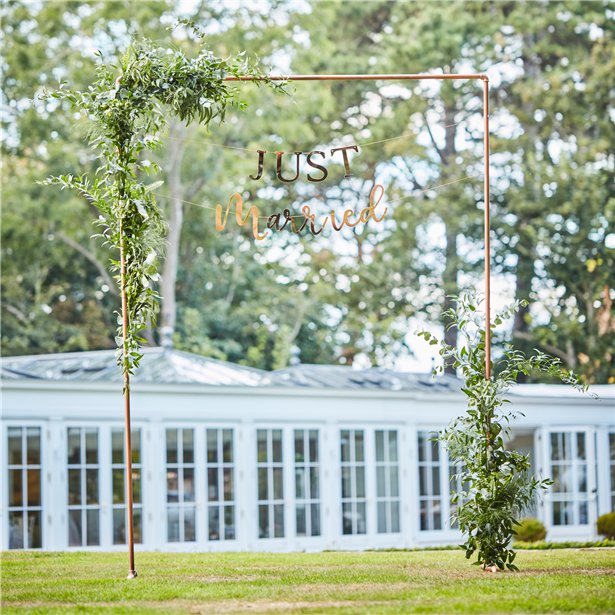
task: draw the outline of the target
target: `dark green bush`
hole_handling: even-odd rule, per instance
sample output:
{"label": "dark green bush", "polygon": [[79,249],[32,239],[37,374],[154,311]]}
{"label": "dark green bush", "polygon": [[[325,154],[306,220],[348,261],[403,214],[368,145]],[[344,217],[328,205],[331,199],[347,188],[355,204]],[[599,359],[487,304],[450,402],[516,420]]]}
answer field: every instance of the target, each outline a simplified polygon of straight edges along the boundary
{"label": "dark green bush", "polygon": [[515,530],[515,541],[529,542],[531,543],[544,540],[546,536],[546,528],[539,520],[532,518],[527,518],[522,520],[521,520]]}
{"label": "dark green bush", "polygon": [[615,539],[615,511],[600,516],[597,520],[597,530],[599,534],[604,536],[610,539]]}

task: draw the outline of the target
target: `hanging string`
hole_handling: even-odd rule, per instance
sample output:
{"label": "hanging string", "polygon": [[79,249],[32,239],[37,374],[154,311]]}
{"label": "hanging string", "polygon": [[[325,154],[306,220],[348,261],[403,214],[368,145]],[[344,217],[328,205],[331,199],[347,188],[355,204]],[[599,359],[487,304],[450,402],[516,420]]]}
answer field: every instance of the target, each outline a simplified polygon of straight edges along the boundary
{"label": "hanging string", "polygon": [[[387,202],[386,205],[397,203],[412,198],[418,194],[422,194],[433,190],[471,179],[474,179],[474,176],[464,176],[464,177],[444,183],[414,191],[416,194],[408,195]],[[182,203],[213,211],[216,211],[217,206],[213,206],[182,199],[175,199]],[[153,191],[152,194],[163,198],[174,199],[170,195]],[[293,218],[305,219],[303,213],[289,216]],[[270,216],[275,214],[271,214],[267,215],[259,215],[259,219],[269,219]],[[229,210],[229,213],[235,214],[236,210]],[[357,213],[355,209],[354,213]]]}
{"label": "hanging string", "polygon": [[[257,153],[259,149],[255,149],[215,142],[205,139],[173,137],[167,134],[164,138],[175,141],[202,144],[206,144],[211,146],[240,151],[244,151],[252,153]],[[372,141],[353,143],[362,148],[364,147],[383,143],[407,138],[418,135],[425,126],[420,129],[405,132],[398,136]],[[460,119],[460,121],[442,126],[441,128],[445,129],[456,126],[464,122],[466,118]],[[308,152],[313,150],[304,150]]]}

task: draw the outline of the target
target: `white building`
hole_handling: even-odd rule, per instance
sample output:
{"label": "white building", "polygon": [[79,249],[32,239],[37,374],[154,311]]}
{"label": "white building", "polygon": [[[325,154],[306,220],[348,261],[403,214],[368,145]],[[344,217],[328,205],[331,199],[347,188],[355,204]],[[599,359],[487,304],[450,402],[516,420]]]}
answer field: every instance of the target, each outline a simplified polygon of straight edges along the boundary
{"label": "white building", "polygon": [[[141,550],[303,550],[408,547],[459,542],[459,533],[449,522],[452,467],[442,446],[430,440],[431,434],[465,411],[464,398],[454,377],[432,380],[429,375],[397,373],[380,369],[358,370],[334,366],[300,366],[269,373],[170,350],[147,349],[133,388],[133,426],[136,534]],[[123,550],[125,530],[121,381],[112,351],[3,358],[1,549],[18,548]],[[535,471],[555,478],[553,488],[532,513],[546,523],[549,540],[596,538],[595,517],[615,508],[615,386],[595,386],[599,400],[559,385],[520,385],[510,397],[514,408],[526,413],[515,423],[513,447],[530,453]]]}

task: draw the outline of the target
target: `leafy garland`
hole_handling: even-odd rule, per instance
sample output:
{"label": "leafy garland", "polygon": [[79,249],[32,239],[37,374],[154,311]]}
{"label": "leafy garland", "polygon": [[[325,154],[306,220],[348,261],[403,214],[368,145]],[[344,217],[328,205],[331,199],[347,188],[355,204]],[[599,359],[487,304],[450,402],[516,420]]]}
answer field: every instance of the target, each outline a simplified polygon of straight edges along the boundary
{"label": "leafy garland", "polygon": [[49,178],[42,183],[75,190],[97,208],[100,214],[96,223],[101,229],[99,235],[112,252],[111,266],[122,297],[122,309],[118,312],[117,357],[125,377],[138,367],[142,354],[139,349],[145,341],[139,334],[157,315],[159,297],[153,285],[159,278],[158,267],[164,244],[165,227],[160,210],[152,193],[162,182],[144,184],[140,178],[158,172],[158,166],[139,157],[143,151],[157,149],[169,112],[187,124],[195,120],[204,126],[215,120],[223,122],[228,108],[243,110],[248,105],[240,97],[238,89],[224,80],[227,75],[251,77],[255,83],[281,90],[285,84],[272,82],[247,61],[243,52],[232,58],[220,59],[202,45],[195,58],[188,58],[180,51],[154,46],[148,39],[133,43],[117,65],[100,63],[97,68],[97,78],[87,91],[68,90],[63,82],[58,90],[45,93],[44,97],[70,102],[73,109],[84,113],[91,122],[88,141],[98,152],[99,163],[94,181],[84,176],[63,175]]}
{"label": "leafy garland", "polygon": [[[438,436],[446,446],[451,461],[461,467],[462,492],[453,493],[452,502],[457,508],[453,516],[466,540],[462,546],[468,559],[477,551],[477,564],[489,570],[505,569],[517,570],[514,560],[516,553],[509,547],[521,514],[531,505],[535,497],[553,483],[549,478],[539,479],[532,476],[529,456],[507,449],[505,440],[510,434],[510,423],[521,413],[504,409],[504,404],[509,402],[504,396],[515,384],[519,375],[543,372],[582,391],[587,391],[576,375],[563,368],[559,359],[540,352],[530,357],[508,345],[493,367],[494,378],[485,378],[485,322],[483,312],[480,308],[481,299],[475,292],[455,298],[456,306],[446,313],[451,327],[456,327],[460,334],[458,347],[454,348],[425,330],[418,334],[431,344],[439,346],[439,353],[445,363],[449,363],[458,370],[464,382],[463,392],[467,398],[468,408],[465,414],[455,419]],[[492,331],[515,313],[526,302],[518,301],[495,316]],[[441,373],[443,366],[434,371]]]}

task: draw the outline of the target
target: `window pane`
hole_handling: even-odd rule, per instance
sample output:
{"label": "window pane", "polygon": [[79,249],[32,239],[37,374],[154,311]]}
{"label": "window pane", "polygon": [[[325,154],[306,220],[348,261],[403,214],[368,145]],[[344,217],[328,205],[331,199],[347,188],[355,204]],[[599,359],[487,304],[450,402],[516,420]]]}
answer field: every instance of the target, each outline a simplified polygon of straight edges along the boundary
{"label": "window pane", "polygon": [[268,500],[268,470],[265,468],[258,468],[258,496],[259,500]]}
{"label": "window pane", "polygon": [[235,539],[235,521],[234,506],[225,506],[224,509],[225,536],[225,539],[230,540]]}
{"label": "window pane", "polygon": [[386,512],[386,506],[385,502],[378,502],[377,507],[377,515],[378,527],[377,529],[378,533],[387,533]]}
{"label": "window pane", "polygon": [[9,506],[22,506],[23,500],[22,469],[17,470],[9,470]]}
{"label": "window pane", "polygon": [[81,471],[78,469],[68,469],[68,501],[69,505],[81,505]]}
{"label": "window pane", "polygon": [[357,534],[366,534],[366,504],[363,502],[358,502],[356,506],[357,514]]}
{"label": "window pane", "polygon": [[274,505],[274,537],[284,537],[284,505]]}
{"label": "window pane", "polygon": [[389,473],[390,482],[389,480],[390,496],[393,497],[399,497],[399,488],[398,465],[392,465],[389,469]]}
{"label": "window pane", "polygon": [[82,546],[82,510],[69,510],[68,520],[69,522],[69,546]]}
{"label": "window pane", "polygon": [[183,472],[183,498],[184,502],[194,502],[195,498],[194,473],[194,469],[190,468],[185,468]]}
{"label": "window pane", "polygon": [[13,511],[9,513],[9,549],[24,549],[24,538],[23,515],[22,511]]}
{"label": "window pane", "polygon": [[99,512],[97,508],[92,510],[87,510],[87,545],[99,545]]}
{"label": "window pane", "polygon": [[418,453],[419,461],[426,461],[425,448],[426,432],[418,432]]}
{"label": "window pane", "polygon": [[361,466],[357,466],[355,471],[356,473],[356,498],[365,498],[365,469]]}
{"label": "window pane", "polygon": [[377,497],[386,497],[385,482],[385,468],[381,466],[376,468],[377,484]]}
{"label": "window pane", "polygon": [[208,501],[219,501],[218,476],[218,468],[210,468],[207,473],[208,477]]}
{"label": "window pane", "polygon": [[139,544],[143,544],[143,538],[142,509],[137,507],[133,512],[133,526],[134,542]]}
{"label": "window pane", "polygon": [[585,440],[586,433],[577,433],[577,457],[584,460],[586,459]]}
{"label": "window pane", "polygon": [[112,478],[113,504],[120,504],[124,503],[125,499],[124,474],[124,470],[117,468],[112,470]]}
{"label": "window pane", "polygon": [[194,542],[196,539],[195,511],[194,507],[188,507],[184,509],[184,542]]}
{"label": "window pane", "polygon": [[224,468],[223,472],[224,486],[224,501],[232,501],[234,498],[233,472],[232,468]]}
{"label": "window pane", "polygon": [[27,463],[30,465],[40,465],[40,428],[27,428]]}
{"label": "window pane", "polygon": [[124,464],[124,453],[123,430],[115,429],[112,432],[112,464]]}
{"label": "window pane", "polygon": [[384,455],[384,432],[380,430],[375,432],[376,452],[376,461],[381,462],[385,460]]}
{"label": "window pane", "polygon": [[305,499],[306,496],[305,491],[305,467],[297,467],[295,470],[295,494],[297,499]]}
{"label": "window pane", "polygon": [[299,504],[296,508],[296,532],[297,536],[306,536],[306,508],[304,504]]}
{"label": "window pane", "polygon": [[168,542],[180,542],[179,523],[180,512],[178,507],[174,506],[172,507],[168,507],[167,512],[167,530]]}
{"label": "window pane", "polygon": [[98,434],[97,429],[86,429],[85,432],[86,454],[86,464],[98,464]]}
{"label": "window pane", "polygon": [[394,462],[398,461],[397,442],[397,431],[389,431],[388,433],[389,457],[389,461]]}
{"label": "window pane", "polygon": [[312,523],[311,534],[313,536],[320,536],[320,504],[311,504],[311,525]]}
{"label": "window pane", "polygon": [[167,470],[167,502],[179,502],[178,481],[178,474],[176,470]]}
{"label": "window pane", "polygon": [[131,456],[133,464],[141,464],[141,429],[135,429],[131,431],[131,446],[132,454]]}
{"label": "window pane", "polygon": [[[8,463],[12,465],[22,465],[22,432],[21,428],[12,428],[14,427],[8,429]],[[22,547],[13,547],[17,549]]]}
{"label": "window pane", "polygon": [[217,430],[212,429],[208,429],[206,433],[207,433],[207,461],[210,463],[215,463],[218,461],[217,438]]}
{"label": "window pane", "polygon": [[137,469],[132,472],[133,500],[134,504],[141,504],[141,469]]}
{"label": "window pane", "polygon": [[341,471],[342,477],[342,498],[348,498],[352,497],[351,484],[351,467],[342,467]]}
{"label": "window pane", "polygon": [[210,506],[209,509],[209,540],[220,540],[219,506]]}
{"label": "window pane", "polygon": [[86,469],[86,504],[98,504],[98,470],[94,469]]}
{"label": "window pane", "polygon": [[273,488],[274,486],[273,499],[275,500],[279,500],[283,499],[283,475],[282,468],[273,468]]}
{"label": "window pane", "polygon": [[391,526],[390,531],[394,533],[400,532],[399,509],[399,502],[395,501],[390,503],[391,517]]}
{"label": "window pane", "polygon": [[68,434],[67,439],[67,455],[69,464],[81,464],[81,438],[80,429],[72,428],[67,429]]}
{"label": "window pane", "polygon": [[310,462],[317,463],[319,458],[318,441],[318,430],[310,430],[309,434],[310,458]]}
{"label": "window pane", "polygon": [[40,548],[42,545],[42,540],[41,511],[30,511],[27,516],[28,521],[27,534],[27,548]]}
{"label": "window pane", "polygon": [[232,440],[233,433],[231,429],[226,429],[222,431],[223,447],[223,461],[226,463],[233,463],[233,438]]}
{"label": "window pane", "polygon": [[437,434],[434,432],[430,434],[431,457],[431,461],[435,462],[439,461],[439,444],[437,440]]}
{"label": "window pane", "polygon": [[440,495],[440,489],[439,470],[439,466],[433,466],[432,469],[432,493],[437,496]]}
{"label": "window pane", "polygon": [[319,499],[319,482],[318,467],[311,467],[310,470],[310,495],[309,493],[311,499]]}
{"label": "window pane", "polygon": [[27,472],[28,489],[27,494],[28,502],[28,506],[32,506],[36,507],[41,505],[41,487],[40,470],[36,469],[29,469]]}
{"label": "window pane", "polygon": [[263,463],[267,461],[268,457],[267,452],[267,431],[259,429],[257,432],[257,459],[259,463]]}
{"label": "window pane", "polygon": [[363,431],[355,431],[355,460],[359,462],[364,460],[364,438]]}
{"label": "window pane", "polygon": [[113,510],[113,544],[126,544],[126,508],[118,508]]}
{"label": "window pane", "polygon": [[342,430],[340,438],[341,438],[341,461],[346,462],[350,462],[350,445],[349,447],[350,439],[350,432],[347,430]]}
{"label": "window pane", "polygon": [[193,429],[183,429],[183,463],[193,463],[194,461]]}
{"label": "window pane", "polygon": [[304,430],[294,430],[295,448],[295,462],[302,462],[305,460],[304,447]]}
{"label": "window pane", "polygon": [[342,504],[342,520],[343,534],[347,535],[353,533],[353,529],[352,522],[353,518],[352,507],[351,503],[346,502]]}
{"label": "window pane", "polygon": [[259,505],[259,538],[269,538],[269,529],[268,506],[266,505]]}
{"label": "window pane", "polygon": [[168,464],[173,463],[173,464],[178,463],[178,430],[174,429],[166,429],[166,436],[167,462]]}
{"label": "window pane", "polygon": [[272,430],[272,461],[275,463],[281,463],[283,459],[282,458],[282,430]]}

